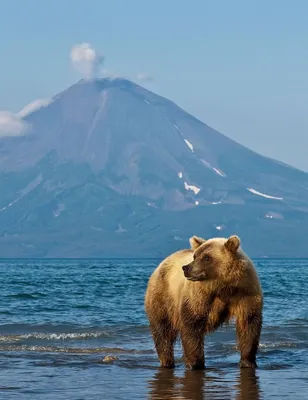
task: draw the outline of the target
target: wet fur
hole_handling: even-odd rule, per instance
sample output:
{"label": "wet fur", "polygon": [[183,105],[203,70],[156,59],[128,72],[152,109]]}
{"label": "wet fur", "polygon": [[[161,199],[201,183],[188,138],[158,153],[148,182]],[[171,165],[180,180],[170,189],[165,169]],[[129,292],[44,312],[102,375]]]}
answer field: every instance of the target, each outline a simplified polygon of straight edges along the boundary
{"label": "wet fur", "polygon": [[[173,348],[176,337],[180,335],[183,348],[185,363],[187,368],[204,368],[204,335],[213,331],[230,320],[235,319],[238,344],[241,355],[240,367],[256,367],[256,354],[258,349],[262,323],[263,294],[257,274],[251,261],[240,248],[240,240],[236,235],[228,239],[218,238],[206,240],[195,237],[190,239],[191,249],[182,250],[172,254],[159,265],[150,277],[145,297],[145,309],[150,323],[150,327],[157,352],[162,367],[174,368]],[[181,268],[187,264],[189,278],[196,278],[201,280],[194,281],[188,280]]]}

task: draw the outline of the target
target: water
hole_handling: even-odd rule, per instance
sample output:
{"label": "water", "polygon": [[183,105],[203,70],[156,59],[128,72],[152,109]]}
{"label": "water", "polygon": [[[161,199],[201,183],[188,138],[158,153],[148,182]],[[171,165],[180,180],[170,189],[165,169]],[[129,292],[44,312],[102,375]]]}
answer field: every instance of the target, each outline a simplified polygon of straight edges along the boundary
{"label": "water", "polygon": [[[130,399],[285,399],[308,399],[308,260],[256,260],[255,262],[263,287],[265,300],[264,313],[264,324],[258,361],[259,367],[256,371],[238,369],[239,354],[236,349],[234,326],[219,331],[206,338],[206,371],[185,371],[181,358],[180,344],[176,348],[177,367],[174,371],[160,370],[143,307],[143,301],[147,280],[159,261],[57,260],[1,260],[0,265],[1,295],[0,302],[0,399],[101,399],[105,400]],[[117,360],[107,363],[102,360],[107,356],[116,356]]]}

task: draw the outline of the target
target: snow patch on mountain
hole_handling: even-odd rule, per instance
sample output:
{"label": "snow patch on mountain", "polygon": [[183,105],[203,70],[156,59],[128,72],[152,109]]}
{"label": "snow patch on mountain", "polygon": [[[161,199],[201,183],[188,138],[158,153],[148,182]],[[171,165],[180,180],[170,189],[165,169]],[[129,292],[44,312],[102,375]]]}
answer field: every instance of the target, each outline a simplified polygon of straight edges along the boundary
{"label": "snow patch on mountain", "polygon": [[59,217],[61,213],[65,210],[65,205],[61,203],[59,204],[58,205],[56,209],[53,213],[54,217]]}
{"label": "snow patch on mountain", "polygon": [[272,212],[270,211],[266,213],[264,217],[267,219],[284,219],[283,215],[279,213],[275,212]]}
{"label": "snow patch on mountain", "polygon": [[5,210],[10,207],[20,199],[18,197],[17,199],[10,203],[6,206],[0,209],[0,212]]}
{"label": "snow patch on mountain", "polygon": [[184,140],[186,144],[193,153],[194,151],[194,149],[192,144],[186,139],[184,139]]}
{"label": "snow patch on mountain", "polygon": [[42,175],[40,174],[30,182],[25,188],[20,191],[20,195],[14,200],[4,207],[0,209],[0,212],[5,210],[13,205],[23,198],[36,188],[36,187],[42,183],[43,179]]}
{"label": "snow patch on mountain", "polygon": [[184,182],[184,186],[186,190],[190,190],[194,192],[196,196],[200,191],[201,189],[196,186],[187,184],[187,182]]}
{"label": "snow patch on mountain", "polygon": [[223,177],[227,176],[226,175],[224,172],[216,168],[213,168],[213,171],[217,174]]}
{"label": "snow patch on mountain", "polygon": [[121,224],[118,224],[118,228],[114,231],[117,233],[123,233],[128,231],[124,228],[123,228]]}
{"label": "snow patch on mountain", "polygon": [[283,198],[281,197],[277,197],[265,194],[256,190],[252,188],[247,188],[247,190],[253,194],[266,198],[270,199],[279,200],[283,200]]}
{"label": "snow patch on mountain", "polygon": [[207,161],[203,159],[200,160],[203,165],[210,169],[218,175],[222,177],[226,177],[227,176],[225,172],[218,168],[214,167]]}

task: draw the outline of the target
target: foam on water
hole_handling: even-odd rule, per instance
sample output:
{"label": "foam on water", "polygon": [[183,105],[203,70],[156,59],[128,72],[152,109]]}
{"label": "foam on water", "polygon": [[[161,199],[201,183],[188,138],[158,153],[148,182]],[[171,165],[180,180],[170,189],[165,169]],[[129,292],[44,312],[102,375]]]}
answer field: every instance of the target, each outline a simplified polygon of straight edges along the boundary
{"label": "foam on water", "polygon": [[42,352],[59,353],[57,352],[65,353],[86,354],[90,354],[97,353],[102,354],[106,353],[111,354],[151,354],[155,352],[152,350],[145,350],[129,349],[113,347],[100,347],[96,348],[96,347],[89,348],[67,347],[46,346],[32,345],[22,345],[18,346],[10,345],[5,346],[0,344],[0,351],[7,352]]}

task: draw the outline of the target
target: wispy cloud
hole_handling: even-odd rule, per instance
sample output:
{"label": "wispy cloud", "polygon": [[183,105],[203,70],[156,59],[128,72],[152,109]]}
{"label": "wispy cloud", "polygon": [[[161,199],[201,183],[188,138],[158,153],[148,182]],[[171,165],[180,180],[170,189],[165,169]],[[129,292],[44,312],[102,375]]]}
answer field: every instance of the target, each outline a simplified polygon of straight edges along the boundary
{"label": "wispy cloud", "polygon": [[20,136],[26,133],[29,127],[29,124],[21,118],[18,114],[12,113],[8,111],[0,111],[0,137]]}
{"label": "wispy cloud", "polygon": [[38,99],[26,105],[22,110],[17,113],[15,113],[8,111],[0,111],[0,137],[22,136],[22,135],[26,134],[31,126],[31,124],[23,119],[29,115],[43,107],[47,107],[54,99]]}
{"label": "wispy cloud", "polygon": [[102,67],[104,60],[104,56],[96,51],[89,43],[83,42],[85,43],[75,44],[71,50],[70,55],[71,61],[76,70],[86,79],[92,79],[97,77],[100,72],[100,68]]}
{"label": "wispy cloud", "polygon": [[101,72],[101,76],[104,78],[115,79],[120,78],[124,79],[126,78],[125,76],[112,71],[106,69],[102,69],[100,72]]}
{"label": "wispy cloud", "polygon": [[38,99],[34,101],[25,106],[22,110],[17,113],[18,116],[22,118],[23,118],[28,115],[29,115],[35,111],[43,107],[47,107],[52,101],[52,99]]}
{"label": "wispy cloud", "polygon": [[148,74],[144,73],[139,73],[137,76],[137,80],[141,82],[151,82],[155,79],[153,77]]}

